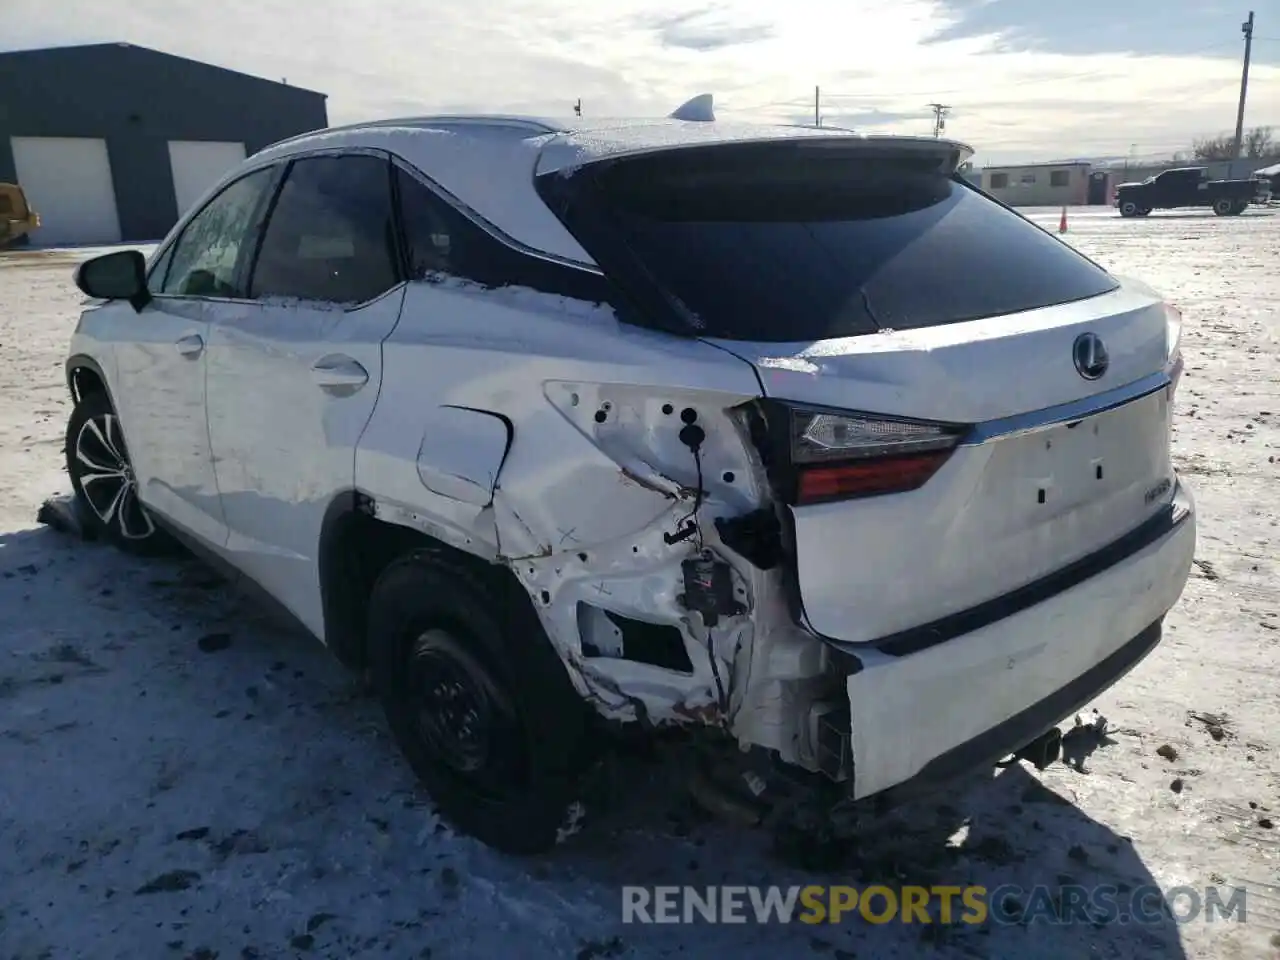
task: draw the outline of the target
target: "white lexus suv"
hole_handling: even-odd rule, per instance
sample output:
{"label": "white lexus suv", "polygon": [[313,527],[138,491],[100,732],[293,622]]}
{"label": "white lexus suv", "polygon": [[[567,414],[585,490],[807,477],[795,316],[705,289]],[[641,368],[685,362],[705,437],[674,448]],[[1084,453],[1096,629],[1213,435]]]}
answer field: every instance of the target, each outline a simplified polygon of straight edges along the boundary
{"label": "white lexus suv", "polygon": [[681,112],[666,120],[563,122],[504,117],[432,117],[328,129],[276,144],[251,157],[198,202],[149,258],[125,249],[82,263],[75,281],[89,298],[65,365],[74,403],[66,440],[73,492],[102,535],[125,549],[150,552],[174,537],[261,588],[353,668],[369,672],[402,750],[448,820],[497,848],[530,852],[549,848],[582,811],[580,791],[603,731],[697,727],[851,803],[904,796],[1012,755],[1051,762],[1057,726],[1150,653],[1189,573],[1196,536],[1192,498],[1170,465],[1170,408],[1181,370],[1178,312],[1141,284],[1119,279],[956,175],[969,149],[948,140],[866,136],[834,129],[734,125]]}

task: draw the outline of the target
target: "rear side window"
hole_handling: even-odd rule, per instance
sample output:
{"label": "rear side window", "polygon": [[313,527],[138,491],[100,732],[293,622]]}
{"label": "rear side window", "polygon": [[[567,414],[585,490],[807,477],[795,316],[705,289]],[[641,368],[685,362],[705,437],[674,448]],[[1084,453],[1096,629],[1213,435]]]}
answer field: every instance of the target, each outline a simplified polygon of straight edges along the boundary
{"label": "rear side window", "polygon": [[369,301],[399,283],[391,195],[391,170],[389,161],[370,155],[308,157],[292,163],[268,221],[250,283],[251,298],[281,297],[349,304]]}
{"label": "rear side window", "polygon": [[396,178],[409,280],[435,283],[456,280],[491,289],[514,286],[591,303],[609,302],[613,292],[608,282],[597,274],[553,262],[516,249],[496,238],[446,202],[417,177],[397,167]]}
{"label": "rear side window", "polygon": [[486,287],[497,287],[515,282],[509,271],[503,269],[504,252],[495,241],[434,193],[426,184],[402,169],[396,168],[397,190],[410,280],[438,281],[450,277],[474,282]]}
{"label": "rear side window", "polygon": [[938,159],[914,154],[870,156],[847,150],[780,149],[776,144],[750,148],[694,148],[619,162],[580,187],[593,195],[591,222],[565,220],[585,244],[609,270],[634,271],[659,287],[698,335],[743,340],[806,341],[897,329],[918,328],[995,316],[1092,297],[1117,288],[1108,273],[1037,227],[939,170]]}

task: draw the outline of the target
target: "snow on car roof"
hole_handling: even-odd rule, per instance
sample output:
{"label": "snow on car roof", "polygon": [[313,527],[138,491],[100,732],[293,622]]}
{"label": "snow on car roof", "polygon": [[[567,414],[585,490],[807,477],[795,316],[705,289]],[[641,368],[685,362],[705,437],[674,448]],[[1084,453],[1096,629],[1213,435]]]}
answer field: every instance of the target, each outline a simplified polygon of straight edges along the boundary
{"label": "snow on car roof", "polygon": [[[358,147],[388,150],[410,163],[514,241],[539,252],[587,266],[596,264],[533,190],[534,175],[569,171],[586,164],[614,157],[689,146],[748,141],[778,141],[805,138],[880,140],[915,140],[920,138],[870,138],[846,129],[671,119],[563,119],[522,116],[454,116],[393,119],[320,130],[274,144],[255,154],[251,161],[264,163],[305,152]],[[970,154],[969,148],[956,144],[957,149]]]}

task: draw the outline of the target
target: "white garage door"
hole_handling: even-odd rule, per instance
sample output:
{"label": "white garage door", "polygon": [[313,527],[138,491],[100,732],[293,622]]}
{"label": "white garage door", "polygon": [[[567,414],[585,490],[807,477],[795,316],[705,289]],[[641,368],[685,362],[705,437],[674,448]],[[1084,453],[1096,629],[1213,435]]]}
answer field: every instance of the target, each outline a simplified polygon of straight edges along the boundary
{"label": "white garage door", "polygon": [[246,158],[245,144],[238,142],[190,141],[170,141],[168,145],[178,213],[180,217],[221,177]]}
{"label": "white garage door", "polygon": [[18,182],[26,194],[31,208],[40,216],[42,226],[31,234],[33,243],[46,245],[115,243],[122,239],[107,145],[103,139],[13,137],[12,144]]}

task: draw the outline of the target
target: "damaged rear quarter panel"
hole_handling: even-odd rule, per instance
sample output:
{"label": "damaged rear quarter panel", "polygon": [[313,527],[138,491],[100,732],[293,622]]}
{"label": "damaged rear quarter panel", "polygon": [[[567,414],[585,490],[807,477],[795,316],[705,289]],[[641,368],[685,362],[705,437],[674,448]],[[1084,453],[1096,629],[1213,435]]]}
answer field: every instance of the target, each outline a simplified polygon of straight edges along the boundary
{"label": "damaged rear quarter panel", "polygon": [[[678,597],[682,587],[681,562],[696,551],[696,538],[666,542],[693,508],[699,473],[693,454],[677,435],[692,416],[707,435],[701,447],[704,499],[698,516],[709,547],[714,545],[714,517],[739,515],[759,505],[763,494],[745,447],[725,410],[760,394],[752,367],[710,345],[619,323],[611,308],[515,288],[492,291],[454,281],[410,284],[399,325],[384,346],[385,386],[357,453],[356,482],[388,515],[413,513],[414,525],[468,551],[507,563],[528,590],[577,687],[604,712],[636,716],[638,698],[649,718],[675,717],[705,703],[711,689],[705,632],[696,639]],[[579,634],[578,604],[584,602],[645,622],[678,626],[695,650],[693,676],[627,660],[584,657]],[[439,409],[447,407],[494,414],[510,423],[511,439],[489,504],[425,482],[469,461],[454,450],[469,440],[465,417],[448,416],[450,430],[439,430]],[[729,668],[738,649],[749,644],[750,616],[723,619],[710,642]],[[736,590],[749,607],[750,567],[735,573]],[[493,460],[489,430],[476,433],[486,462]]]}

